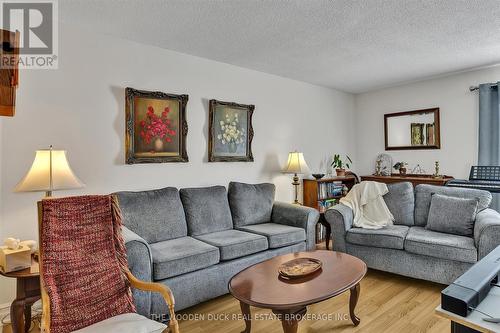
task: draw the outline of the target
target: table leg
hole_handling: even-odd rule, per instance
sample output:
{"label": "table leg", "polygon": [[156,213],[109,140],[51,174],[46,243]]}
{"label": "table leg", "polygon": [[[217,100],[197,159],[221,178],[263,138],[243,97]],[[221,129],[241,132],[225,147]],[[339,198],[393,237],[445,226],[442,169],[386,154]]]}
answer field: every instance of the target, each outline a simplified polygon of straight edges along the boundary
{"label": "table leg", "polygon": [[23,312],[24,314],[25,305],[24,300],[20,299],[17,299],[12,302],[10,309],[10,315],[12,330],[13,333],[22,333],[25,331],[24,327]]}
{"label": "table leg", "polygon": [[274,312],[282,322],[282,326],[284,333],[297,333],[298,325],[300,321],[307,311],[306,307],[303,308],[290,310],[273,310],[273,314]]}
{"label": "table leg", "polygon": [[360,290],[360,285],[359,283],[350,289],[350,298],[349,305],[350,317],[355,326],[358,326],[360,322],[360,319],[356,316],[354,311],[358,301]]}
{"label": "table leg", "polygon": [[240,307],[244,318],[245,324],[245,330],[240,333],[250,333],[251,329],[251,317],[250,306],[247,304],[241,301],[240,302]]}
{"label": "table leg", "polygon": [[331,237],[331,225],[325,220],[325,226],[326,238],[325,236],[326,242],[326,249],[329,250],[330,243]]}
{"label": "table leg", "polygon": [[326,249],[329,250],[329,246],[331,237],[331,226],[328,222],[324,216],[324,214],[321,214],[320,216],[319,223],[325,227],[325,234]]}
{"label": "table leg", "polygon": [[36,295],[37,296],[31,296],[24,299],[24,322],[25,328],[24,332],[26,333],[30,331],[31,326],[32,312],[32,307],[34,303],[40,299],[40,296]]}
{"label": "table leg", "polygon": [[29,332],[31,325],[31,308],[32,304],[26,304],[24,308],[24,325],[25,327],[24,332],[27,333]]}

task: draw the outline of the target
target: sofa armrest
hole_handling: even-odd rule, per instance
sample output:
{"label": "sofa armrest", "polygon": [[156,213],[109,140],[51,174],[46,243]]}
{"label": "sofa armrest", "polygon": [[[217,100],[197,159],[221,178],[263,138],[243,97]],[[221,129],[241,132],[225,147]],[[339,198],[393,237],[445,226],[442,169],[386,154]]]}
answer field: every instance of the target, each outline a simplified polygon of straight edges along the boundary
{"label": "sofa armrest", "polygon": [[474,229],[474,238],[475,244],[478,250],[478,260],[482,259],[485,256],[499,245],[500,245],[500,213],[492,209],[485,209],[477,214]]}
{"label": "sofa armrest", "polygon": [[319,219],[319,212],[313,208],[292,204],[280,202],[275,202],[273,206],[271,219],[273,223],[275,223],[297,227],[305,229],[306,235],[306,248],[308,251],[316,249],[315,248],[316,225]]}
{"label": "sofa armrest", "polygon": [[[124,226],[122,226],[122,235],[126,248],[128,265],[130,272],[139,279],[144,281],[151,282],[152,280],[152,254],[150,246],[143,238]],[[151,303],[151,293],[135,289],[132,291],[136,307],[138,313],[147,317],[148,319],[150,317]]]}
{"label": "sofa armrest", "polygon": [[338,204],[328,209],[325,213],[325,217],[326,221],[330,224],[332,232],[333,248],[335,251],[346,252],[346,244],[345,237],[348,230],[352,228],[353,220],[353,211],[348,207],[342,204]]}

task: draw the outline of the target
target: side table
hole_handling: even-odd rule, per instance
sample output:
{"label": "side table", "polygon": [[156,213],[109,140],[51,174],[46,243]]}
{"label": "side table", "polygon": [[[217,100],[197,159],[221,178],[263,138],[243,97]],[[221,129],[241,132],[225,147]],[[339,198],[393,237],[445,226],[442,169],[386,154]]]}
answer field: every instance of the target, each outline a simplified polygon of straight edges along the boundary
{"label": "side table", "polygon": [[40,288],[39,269],[38,263],[32,258],[32,264],[30,268],[18,271],[6,273],[0,271],[0,275],[11,278],[16,278],[16,298],[12,303],[10,309],[10,314],[12,329],[12,333],[24,333],[28,332],[31,324],[31,307],[41,296]]}

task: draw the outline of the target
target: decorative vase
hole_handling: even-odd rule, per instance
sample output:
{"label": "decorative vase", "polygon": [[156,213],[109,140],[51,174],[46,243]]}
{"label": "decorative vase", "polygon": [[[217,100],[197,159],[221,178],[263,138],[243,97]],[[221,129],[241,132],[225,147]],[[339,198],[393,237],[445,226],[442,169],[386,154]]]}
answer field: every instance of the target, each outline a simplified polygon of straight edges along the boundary
{"label": "decorative vase", "polygon": [[406,173],[407,169],[404,167],[400,167],[399,172],[401,175],[406,175]]}
{"label": "decorative vase", "polygon": [[228,148],[228,150],[229,152],[234,154],[235,152],[236,154],[237,148],[237,144],[233,142],[230,142]]}
{"label": "decorative vase", "polygon": [[346,173],[345,174],[346,170],[342,168],[337,168],[336,171],[337,176],[339,177],[343,177],[347,174]]}
{"label": "decorative vase", "polygon": [[154,150],[155,152],[159,152],[163,151],[164,147],[164,141],[160,138],[156,138],[154,142],[153,141]]}

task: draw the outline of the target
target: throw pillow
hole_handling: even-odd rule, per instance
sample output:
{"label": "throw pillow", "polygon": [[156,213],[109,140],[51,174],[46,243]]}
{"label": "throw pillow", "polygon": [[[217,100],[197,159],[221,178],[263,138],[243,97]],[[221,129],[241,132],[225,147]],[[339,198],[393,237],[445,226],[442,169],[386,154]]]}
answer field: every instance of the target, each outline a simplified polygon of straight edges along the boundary
{"label": "throw pillow", "polygon": [[233,219],[234,225],[238,227],[248,225],[270,222],[275,193],[275,185],[270,183],[254,184],[249,184],[234,182],[230,182],[228,192],[229,202]]}
{"label": "throw pillow", "polygon": [[479,202],[478,198],[462,198],[449,196],[438,194],[433,194],[431,200],[428,219],[426,229],[439,232],[464,236],[472,236]]}
{"label": "throw pillow", "polygon": [[399,225],[414,226],[414,190],[413,185],[409,182],[402,182],[400,183],[387,184],[389,192],[383,196],[383,198],[389,210],[394,216],[394,224]]}

